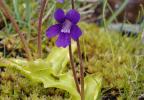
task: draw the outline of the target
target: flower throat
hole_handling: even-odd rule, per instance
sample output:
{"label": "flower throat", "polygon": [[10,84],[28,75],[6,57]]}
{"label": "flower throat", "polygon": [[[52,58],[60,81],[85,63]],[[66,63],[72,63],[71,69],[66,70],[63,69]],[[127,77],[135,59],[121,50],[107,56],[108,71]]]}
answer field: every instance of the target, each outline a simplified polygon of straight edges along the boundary
{"label": "flower throat", "polygon": [[66,33],[70,33],[71,28],[72,24],[69,20],[65,20],[65,22],[63,24],[61,32]]}

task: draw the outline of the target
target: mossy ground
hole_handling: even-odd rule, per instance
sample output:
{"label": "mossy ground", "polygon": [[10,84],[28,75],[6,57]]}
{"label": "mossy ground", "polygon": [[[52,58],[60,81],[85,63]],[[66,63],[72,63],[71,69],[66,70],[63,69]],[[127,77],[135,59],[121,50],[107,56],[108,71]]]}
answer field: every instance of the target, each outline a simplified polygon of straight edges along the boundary
{"label": "mossy ground", "polygon": [[[94,73],[101,74],[103,77],[103,85],[104,91],[102,91],[102,95],[109,96],[116,96],[122,99],[123,100],[130,100],[135,99],[144,92],[144,64],[144,46],[141,42],[141,38],[139,36],[135,37],[132,37],[122,36],[121,33],[118,33],[110,31],[106,31],[103,29],[96,28],[95,24],[91,25],[83,24],[80,26],[85,27],[84,29],[85,33],[81,43],[83,48],[85,57],[87,58],[85,61],[88,73]],[[111,93],[106,94],[108,93],[105,91],[109,91],[111,88]],[[118,92],[114,91],[117,90]]]}
{"label": "mossy ground", "polygon": [[[124,100],[136,100],[140,95],[144,93],[144,59],[144,46],[141,42],[140,36],[136,37],[131,37],[123,36],[119,33],[109,31],[105,31],[105,30],[98,27],[94,24],[80,23],[80,27],[81,27],[84,33],[84,34],[80,40],[81,40],[81,45],[85,67],[85,72],[87,75],[90,74],[95,73],[102,76],[103,78],[103,84],[100,98],[104,100],[110,99],[111,100],[117,100],[115,99]],[[3,70],[5,71],[0,73],[0,100],[34,100],[60,100],[67,99],[69,98],[69,94],[62,90],[56,89],[45,89],[42,84],[38,83],[33,84],[30,80],[26,78],[18,72],[14,70],[5,68],[7,69]],[[75,52],[75,60],[77,63],[77,58]],[[53,38],[50,43],[53,44]]]}
{"label": "mossy ground", "polygon": [[68,93],[65,91],[59,89],[53,88],[46,89],[42,86],[44,85],[40,83],[34,83],[30,80],[26,78],[22,75],[16,71],[11,69],[5,68],[4,68],[3,72],[0,73],[0,100],[61,100],[69,98],[69,93]]}

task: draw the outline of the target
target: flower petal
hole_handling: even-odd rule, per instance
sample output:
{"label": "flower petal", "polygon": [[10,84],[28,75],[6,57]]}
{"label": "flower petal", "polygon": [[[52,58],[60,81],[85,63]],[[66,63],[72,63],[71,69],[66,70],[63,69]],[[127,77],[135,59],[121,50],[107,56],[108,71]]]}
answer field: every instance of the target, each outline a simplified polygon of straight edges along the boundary
{"label": "flower petal", "polygon": [[62,3],[64,3],[64,0],[57,0],[57,2]]}
{"label": "flower petal", "polygon": [[66,33],[60,33],[60,34],[56,42],[56,45],[59,47],[64,47],[64,48],[71,44],[71,41],[70,34]]}
{"label": "flower petal", "polygon": [[62,28],[61,24],[57,24],[50,26],[46,31],[46,36],[49,38],[56,36],[59,32],[60,34],[61,26]]}
{"label": "flower petal", "polygon": [[70,33],[72,38],[76,41],[77,39],[78,41],[78,38],[82,35],[82,31],[81,30],[77,25],[73,25],[71,28],[71,33]]}
{"label": "flower petal", "polygon": [[73,24],[74,24],[78,23],[80,19],[80,15],[79,12],[75,11],[77,10],[71,9],[73,10],[69,10],[66,15],[66,19],[70,20]]}
{"label": "flower petal", "polygon": [[63,23],[65,19],[65,14],[63,10],[59,8],[59,9],[56,10],[54,14],[54,17],[56,20],[57,21],[60,23]]}

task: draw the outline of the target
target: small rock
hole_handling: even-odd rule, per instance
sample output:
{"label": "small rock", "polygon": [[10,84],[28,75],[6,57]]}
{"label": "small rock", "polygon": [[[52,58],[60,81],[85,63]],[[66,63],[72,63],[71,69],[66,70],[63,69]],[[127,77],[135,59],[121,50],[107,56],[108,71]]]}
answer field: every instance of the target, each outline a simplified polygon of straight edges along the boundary
{"label": "small rock", "polygon": [[144,100],[144,94],[141,94],[138,98],[138,100]]}

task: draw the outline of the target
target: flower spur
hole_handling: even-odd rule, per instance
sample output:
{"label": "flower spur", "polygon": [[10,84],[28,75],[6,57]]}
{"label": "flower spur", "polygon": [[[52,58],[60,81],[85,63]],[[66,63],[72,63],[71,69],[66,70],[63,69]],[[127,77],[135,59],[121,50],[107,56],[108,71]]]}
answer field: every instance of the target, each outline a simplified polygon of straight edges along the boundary
{"label": "flower spur", "polygon": [[58,35],[58,39],[56,41],[56,45],[59,47],[64,47],[64,48],[70,45],[71,43],[71,38],[76,41],[77,41],[80,36],[82,35],[82,31],[81,30],[77,25],[77,23],[78,23],[80,19],[80,15],[76,10],[72,9],[67,12],[65,16],[65,14],[63,10],[59,8],[59,9],[56,10],[54,14],[54,16],[55,20],[59,23],[54,25],[53,25],[49,27],[46,31],[46,34],[48,38],[51,38]]}

